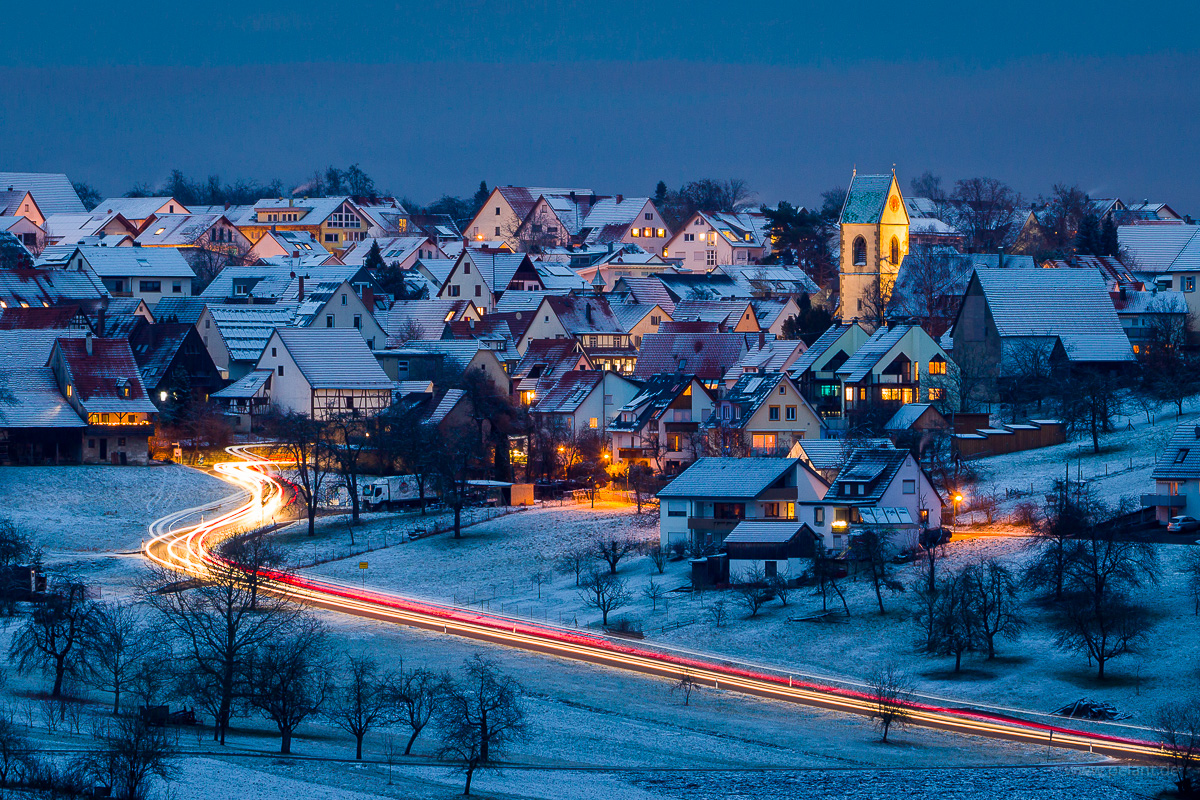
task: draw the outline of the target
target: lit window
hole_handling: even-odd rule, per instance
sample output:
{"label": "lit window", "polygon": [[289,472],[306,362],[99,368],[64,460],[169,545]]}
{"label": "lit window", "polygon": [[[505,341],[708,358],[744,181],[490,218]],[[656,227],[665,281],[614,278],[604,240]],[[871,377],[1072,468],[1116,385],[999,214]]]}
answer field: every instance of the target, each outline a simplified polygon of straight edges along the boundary
{"label": "lit window", "polygon": [[900,248],[898,239],[896,237],[892,237],[890,247],[891,264],[894,266],[899,264],[900,258]]}
{"label": "lit window", "polygon": [[162,235],[165,231],[165,227],[159,227],[154,233],[155,236]]}
{"label": "lit window", "polygon": [[933,375],[945,375],[947,371],[947,362],[939,356],[932,359],[929,363],[928,374]]}
{"label": "lit window", "polygon": [[657,231],[657,238],[666,238],[666,230],[663,228],[659,228]]}
{"label": "lit window", "polygon": [[854,388],[848,385],[845,389],[845,402],[852,402],[854,398]]}
{"label": "lit window", "polygon": [[631,237],[636,238],[640,237],[640,229],[636,228],[632,228],[630,232]]}
{"label": "lit window", "polygon": [[598,428],[598,418],[593,417],[589,418],[588,427],[592,429]]}

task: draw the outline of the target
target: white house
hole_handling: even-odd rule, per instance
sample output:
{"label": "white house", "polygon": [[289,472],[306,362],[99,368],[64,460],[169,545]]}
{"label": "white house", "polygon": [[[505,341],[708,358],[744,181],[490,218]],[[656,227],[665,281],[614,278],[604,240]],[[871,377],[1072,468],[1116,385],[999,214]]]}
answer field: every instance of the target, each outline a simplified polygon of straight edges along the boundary
{"label": "white house", "polygon": [[273,332],[251,376],[257,381],[256,372],[270,372],[269,402],[272,407],[286,412],[295,411],[320,420],[346,414],[373,416],[388,408],[391,403],[393,384],[356,330],[340,328],[280,328]]}

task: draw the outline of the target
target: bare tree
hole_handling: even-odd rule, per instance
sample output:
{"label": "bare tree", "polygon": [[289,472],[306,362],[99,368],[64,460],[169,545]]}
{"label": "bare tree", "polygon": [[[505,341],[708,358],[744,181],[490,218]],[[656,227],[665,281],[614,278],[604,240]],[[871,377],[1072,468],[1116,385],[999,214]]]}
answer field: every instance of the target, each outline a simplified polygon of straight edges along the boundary
{"label": "bare tree", "polygon": [[880,730],[883,742],[887,743],[889,733],[892,727],[902,727],[908,720],[910,715],[908,704],[911,693],[911,682],[906,674],[894,665],[889,664],[874,672],[870,677],[868,683],[868,693],[871,703],[871,716]]}
{"label": "bare tree", "polygon": [[119,714],[121,693],[132,679],[132,675],[148,652],[152,641],[148,631],[142,626],[139,611],[130,604],[96,604],[86,630],[83,648],[87,680],[95,687],[113,693],[113,715]]}
{"label": "bare tree", "polygon": [[999,180],[988,178],[974,178],[957,181],[951,198],[955,225],[966,234],[970,252],[994,252],[1004,245],[1018,223],[1014,213],[1021,203],[1020,195]]}
{"label": "bare tree", "polygon": [[710,620],[714,626],[719,628],[724,627],[728,619],[728,603],[726,599],[722,598],[718,598],[708,605],[705,610]]}
{"label": "bare tree", "polygon": [[147,601],[160,612],[163,620],[176,637],[186,666],[182,672],[197,698],[208,705],[215,717],[214,738],[224,743],[239,680],[253,651],[283,635],[299,613],[299,607],[273,596],[260,597],[255,605],[244,573],[234,566],[211,566],[206,577],[193,588],[180,589],[171,574],[155,575],[146,593]]}
{"label": "bare tree", "polygon": [[276,441],[284,457],[293,463],[297,478],[295,485],[299,499],[304,502],[308,519],[308,532],[311,537],[315,532],[315,519],[324,484],[329,474],[328,467],[321,461],[321,455],[327,450],[328,432],[324,423],[297,412],[276,413],[266,416],[263,421],[264,428]]}
{"label": "bare tree", "polygon": [[680,676],[678,680],[672,685],[672,692],[679,692],[683,698],[685,706],[690,705],[690,696],[700,685],[689,671],[685,670]]}
{"label": "bare tree", "polygon": [[593,540],[594,556],[608,565],[610,575],[616,575],[619,562],[626,556],[637,551],[640,544],[634,539],[625,535],[612,534],[599,536]]}
{"label": "bare tree", "polygon": [[933,654],[955,656],[955,673],[961,670],[961,659],[964,653],[978,649],[983,645],[983,636],[970,591],[971,578],[966,569],[946,574],[938,583],[929,610],[932,616],[925,625],[931,636],[927,644]]}
{"label": "bare tree", "polygon": [[346,487],[351,501],[351,514],[352,524],[358,525],[360,518],[359,478],[362,473],[362,457],[365,449],[370,442],[371,425],[358,411],[341,413],[331,417],[325,425],[329,435],[325,441],[325,454]]}
{"label": "bare tree", "polygon": [[291,625],[268,642],[259,646],[246,665],[247,701],[276,725],[281,737],[280,754],[290,754],[293,732],[305,720],[315,715],[321,710],[329,690],[328,650],[327,635],[323,625],[312,617],[298,617]]}
{"label": "bare tree", "polygon": [[627,589],[625,581],[610,573],[609,574],[593,571],[584,578],[578,591],[581,599],[587,607],[594,608],[602,613],[602,625],[607,626],[610,613],[629,604],[632,595]]}
{"label": "bare tree", "polygon": [[9,650],[9,659],[15,663],[19,672],[24,673],[37,669],[53,676],[51,696],[57,698],[62,695],[64,680],[81,676],[83,665],[83,643],[95,610],[94,603],[88,599],[84,585],[72,579],[66,579],[43,602],[37,605],[13,638]]}
{"label": "bare tree", "polygon": [[1200,763],[1200,701],[1193,697],[1186,700],[1175,701],[1163,705],[1156,712],[1155,725],[1159,730],[1159,738],[1176,774],[1176,785],[1180,797],[1191,797],[1194,793],[1194,775]]}
{"label": "bare tree", "polygon": [[761,608],[771,597],[763,569],[760,565],[756,564],[738,575],[735,589],[738,595],[738,599],[751,617],[756,616]]}
{"label": "bare tree", "polygon": [[403,672],[393,688],[394,702],[401,712],[401,720],[407,724],[411,733],[404,750],[404,755],[409,755],[415,742],[422,731],[434,716],[440,694],[441,679],[430,670],[421,668]]}
{"label": "bare tree", "polygon": [[552,580],[552,573],[547,570],[539,568],[530,574],[530,582],[536,586],[537,590],[537,599],[541,600],[542,586],[548,583]]}
{"label": "bare tree", "polygon": [[665,598],[666,590],[663,585],[655,581],[654,577],[651,576],[648,584],[643,590],[643,595],[652,602],[652,611],[657,611],[657,603]]}
{"label": "bare tree", "polygon": [[778,575],[768,580],[768,585],[772,593],[780,602],[781,606],[787,607],[789,601],[792,588],[790,583],[786,576]]}
{"label": "bare tree", "polygon": [[502,674],[495,662],[481,655],[477,654],[464,662],[462,681],[447,680],[443,687],[441,701],[438,706],[438,722],[441,734],[440,758],[456,762],[466,779],[463,795],[469,795],[474,773],[479,769],[489,766],[514,743],[526,737],[528,729],[521,697],[522,689],[513,677]]}
{"label": "bare tree", "polygon": [[175,751],[164,728],[150,725],[138,715],[113,719],[94,733],[93,739],[99,746],[88,750],[83,763],[86,773],[102,784],[111,787],[114,796],[126,800],[141,800],[149,795],[150,782],[154,777],[168,781],[174,774]]}
{"label": "bare tree", "polygon": [[218,550],[221,556],[240,567],[241,579],[249,592],[249,602],[251,610],[257,607],[259,593],[269,580],[263,572],[277,570],[286,564],[286,554],[264,534],[250,534],[231,538],[221,543]]}
{"label": "bare tree", "polygon": [[815,545],[812,560],[812,574],[815,587],[815,592],[822,597],[822,611],[828,611],[828,596],[831,591],[841,600],[846,617],[850,616],[847,601],[838,580],[838,576],[843,568],[840,563],[828,557],[822,544],[819,540]]}
{"label": "bare tree", "polygon": [[587,568],[594,560],[594,550],[588,545],[574,545],[567,548],[559,557],[557,567],[561,572],[574,575],[576,588],[581,585],[581,579]]}
{"label": "bare tree", "polygon": [[985,560],[969,567],[966,573],[966,591],[979,634],[986,648],[988,660],[995,658],[995,642],[997,638],[1018,639],[1025,628],[1026,622],[1020,608],[1016,577],[1011,570],[994,558]]}
{"label": "bare tree", "polygon": [[1097,664],[1097,678],[1104,680],[1106,663],[1113,658],[1138,651],[1139,645],[1145,641],[1152,623],[1148,614],[1122,593],[1107,593],[1099,604],[1094,604],[1085,594],[1070,594],[1064,601],[1057,621],[1055,642],[1062,649],[1083,654]]}
{"label": "bare tree", "polygon": [[393,707],[388,689],[391,684],[391,676],[381,675],[377,660],[370,656],[348,657],[347,683],[334,688],[331,693],[329,706],[326,710],[326,716],[336,725],[354,737],[356,745],[356,760],[362,760],[363,741],[367,733],[378,725],[385,724],[391,719]]}
{"label": "bare tree", "polygon": [[648,555],[658,573],[662,574],[665,572],[665,568],[668,555],[668,551],[662,547],[660,542],[656,540],[649,543],[646,549]]}
{"label": "bare tree", "polygon": [[851,551],[854,558],[866,569],[876,596],[880,614],[886,614],[883,599],[883,590],[887,589],[892,592],[903,592],[903,586],[891,577],[892,539],[896,533],[889,529],[866,529],[854,539]]}
{"label": "bare tree", "polygon": [[1050,590],[1054,600],[1059,601],[1064,597],[1069,569],[1079,554],[1078,537],[1088,528],[1098,523],[1106,514],[1102,505],[1089,490],[1082,486],[1077,486],[1064,478],[1055,482],[1052,500],[1043,516],[1034,529],[1035,536],[1031,544],[1034,550],[1034,556],[1026,570],[1023,581],[1027,586]]}
{"label": "bare tree", "polygon": [[11,782],[15,783],[29,765],[33,747],[30,741],[18,733],[18,729],[12,718],[7,716],[0,716],[0,787],[7,788]]}

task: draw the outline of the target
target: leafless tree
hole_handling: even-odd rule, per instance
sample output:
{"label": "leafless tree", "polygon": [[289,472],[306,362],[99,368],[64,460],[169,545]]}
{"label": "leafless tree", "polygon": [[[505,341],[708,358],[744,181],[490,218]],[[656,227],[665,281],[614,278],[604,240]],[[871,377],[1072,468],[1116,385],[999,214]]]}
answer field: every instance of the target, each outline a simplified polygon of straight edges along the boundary
{"label": "leafless tree", "polygon": [[1155,718],[1155,725],[1159,730],[1159,738],[1175,772],[1176,784],[1180,797],[1190,797],[1194,795],[1194,775],[1200,764],[1200,702],[1194,696],[1185,700],[1179,700],[1165,704],[1158,709]]}
{"label": "leafless tree", "polygon": [[728,603],[726,599],[722,598],[718,598],[708,605],[705,610],[707,615],[714,626],[719,628],[724,627],[728,619]]}
{"label": "leafless tree", "polygon": [[326,423],[325,454],[336,473],[342,480],[350,496],[352,524],[358,525],[360,518],[360,501],[358,484],[362,469],[362,456],[369,443],[372,425],[358,411],[339,413],[329,418]]}
{"label": "leafless tree", "polygon": [[153,641],[149,632],[141,623],[141,616],[134,606],[127,604],[106,603],[96,605],[86,630],[83,644],[85,679],[95,687],[113,693],[113,715],[119,714],[122,689],[126,688],[144,657],[148,655]]}
{"label": "leafless tree", "polygon": [[610,613],[628,604],[632,597],[624,581],[613,574],[593,571],[583,579],[578,594],[587,607],[594,608],[602,614],[602,625],[607,626]]}
{"label": "leafless tree", "polygon": [[411,733],[404,749],[404,755],[409,755],[414,744],[420,734],[434,715],[440,694],[441,679],[429,669],[419,668],[403,672],[393,688],[394,702],[400,712],[400,718],[409,728]]}
{"label": "leafless tree", "polygon": [[1071,593],[1063,601],[1056,625],[1055,643],[1062,649],[1083,654],[1097,664],[1097,678],[1104,680],[1106,663],[1113,658],[1135,652],[1146,639],[1152,623],[1148,613],[1122,593],[1107,593],[1097,605],[1083,593]]}
{"label": "leafless tree", "polygon": [[154,777],[168,781],[174,774],[175,751],[164,728],[150,725],[138,715],[114,718],[100,727],[92,737],[97,746],[87,750],[83,763],[86,773],[96,781],[112,788],[113,796],[127,800],[141,800],[149,795],[150,782]]}
{"label": "leafless tree", "polygon": [[993,558],[982,561],[968,568],[966,575],[967,600],[972,609],[977,628],[987,652],[988,659],[995,658],[995,643],[997,638],[1018,639],[1027,624],[1021,610],[1016,577],[1009,568]]}
{"label": "leafless tree", "polygon": [[30,615],[17,631],[10,644],[9,659],[15,663],[19,672],[24,673],[37,669],[52,676],[51,697],[61,697],[65,680],[81,676],[83,667],[83,644],[87,630],[94,616],[95,604],[87,598],[85,586],[70,577],[58,583],[44,601],[35,606]]}
{"label": "leafless tree", "polygon": [[528,736],[528,727],[521,697],[522,689],[515,679],[500,672],[497,663],[478,654],[464,662],[462,681],[447,680],[443,687],[437,715],[441,738],[439,757],[456,763],[465,776],[464,795],[469,795],[474,772],[490,765],[514,743]]}
{"label": "leafless tree", "polygon": [[333,723],[354,737],[356,745],[356,760],[362,760],[363,741],[367,733],[379,725],[385,724],[391,720],[393,708],[389,691],[391,676],[381,674],[377,660],[370,656],[352,656],[348,658],[347,682],[332,689],[326,715]]}
{"label": "leafless tree", "polygon": [[541,600],[542,586],[550,582],[552,578],[552,573],[544,569],[536,569],[530,576],[530,582],[536,586],[537,590],[537,599]]}
{"label": "leafless tree", "polygon": [[908,701],[911,694],[911,682],[906,674],[896,666],[889,664],[874,672],[870,677],[868,683],[868,694],[872,705],[871,716],[880,730],[883,742],[887,742],[891,728],[903,726],[909,719]]}
{"label": "leafless tree", "polygon": [[646,547],[646,551],[656,570],[660,574],[664,573],[668,555],[668,551],[662,547],[660,542],[656,540],[649,543]]}
{"label": "leafless tree", "polygon": [[12,783],[16,782],[28,766],[33,748],[32,743],[18,732],[18,728],[10,716],[0,716],[0,787],[7,788]]}
{"label": "leafless tree", "polygon": [[1079,553],[1078,537],[1088,528],[1097,524],[1106,516],[1106,511],[1091,491],[1064,478],[1055,482],[1052,500],[1034,531],[1035,535],[1032,544],[1034,555],[1022,579],[1026,586],[1050,590],[1054,600],[1059,601],[1064,597],[1069,569]]}
{"label": "leafless tree", "polygon": [[672,692],[679,692],[683,698],[685,706],[690,705],[690,696],[700,685],[689,671],[685,670],[675,682],[672,687]]}
{"label": "leafless tree", "polygon": [[751,617],[756,616],[761,607],[769,600],[771,596],[763,568],[759,564],[755,564],[737,576],[735,589],[738,595],[738,599]]}
{"label": "leafless tree", "polygon": [[158,704],[176,678],[172,670],[164,670],[162,665],[173,663],[173,658],[166,643],[161,640],[162,630],[151,630],[150,638],[152,642],[150,653],[131,666],[127,684],[129,692],[137,700],[139,708],[148,708]]}
{"label": "leafless tree", "polygon": [[657,603],[665,598],[666,590],[663,585],[655,581],[652,575],[648,584],[643,590],[643,595],[652,602],[652,611],[657,611]]}
{"label": "leafless tree", "polygon": [[866,529],[854,539],[851,549],[852,556],[867,572],[876,596],[880,614],[886,614],[883,599],[884,589],[894,592],[902,592],[904,587],[891,576],[892,541],[895,531],[888,529]]}
{"label": "leafless tree", "polygon": [[249,592],[250,609],[256,608],[260,591],[268,580],[263,571],[278,570],[286,564],[286,554],[266,536],[261,534],[251,534],[232,538],[222,542],[218,549],[219,554],[240,568],[241,578]]}
{"label": "leafless tree", "polygon": [[957,181],[951,198],[955,225],[966,234],[970,252],[994,252],[1005,244],[1011,234],[1020,223],[1014,213],[1021,203],[1020,195],[999,180],[988,178],[975,178]]}
{"label": "leafless tree", "polygon": [[315,535],[315,519],[324,484],[329,475],[329,468],[320,458],[328,448],[328,431],[324,423],[297,412],[277,412],[263,417],[264,430],[277,442],[282,455],[293,463],[297,477],[295,484],[298,497],[305,504],[308,520],[308,532],[310,536]]}
{"label": "leafless tree", "polygon": [[929,609],[931,616],[925,623],[925,627],[931,634],[927,645],[933,654],[955,656],[954,672],[959,672],[961,668],[961,659],[964,653],[976,650],[983,646],[983,636],[970,591],[971,578],[966,569],[947,573],[937,584]]}
{"label": "leafless tree", "polygon": [[792,589],[790,582],[785,576],[778,575],[768,580],[768,585],[772,593],[780,602],[781,606],[787,607]]}
{"label": "leafless tree", "polygon": [[818,541],[815,545],[812,561],[812,574],[815,587],[815,592],[822,597],[822,611],[828,611],[828,597],[830,592],[834,593],[841,601],[846,617],[850,616],[847,601],[838,580],[838,574],[843,568],[841,564],[833,559],[829,558],[822,543]]}
{"label": "leafless tree", "polygon": [[616,534],[604,534],[596,537],[593,541],[593,553],[595,557],[608,565],[610,575],[616,575],[619,562],[626,556],[637,551],[640,545],[638,541],[626,535]]}
{"label": "leafless tree", "polygon": [[587,568],[594,561],[594,550],[588,545],[577,544],[568,547],[558,558],[557,567],[562,573],[574,575],[576,588],[581,585],[581,579]]}
{"label": "leafless tree", "polygon": [[267,643],[260,645],[248,660],[246,666],[247,699],[249,704],[275,723],[281,736],[280,754],[290,754],[293,732],[305,720],[319,713],[329,691],[328,642],[324,626],[313,617],[301,616]]}
{"label": "leafless tree", "polygon": [[215,719],[214,738],[224,744],[235,697],[249,658],[256,649],[283,636],[299,614],[299,607],[275,596],[259,597],[256,605],[252,601],[252,592],[242,571],[234,566],[211,566],[205,578],[192,588],[179,589],[172,574],[160,574],[152,578],[145,595],[149,603],[159,611],[164,622],[177,639],[181,658],[187,666],[181,671],[194,696],[210,708]]}

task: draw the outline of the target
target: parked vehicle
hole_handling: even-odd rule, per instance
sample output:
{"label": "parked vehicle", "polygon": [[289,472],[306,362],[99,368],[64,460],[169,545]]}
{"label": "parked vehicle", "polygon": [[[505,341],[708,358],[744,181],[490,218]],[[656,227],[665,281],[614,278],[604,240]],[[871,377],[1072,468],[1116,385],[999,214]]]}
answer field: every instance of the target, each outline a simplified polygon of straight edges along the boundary
{"label": "parked vehicle", "polygon": [[[385,507],[389,510],[420,505],[421,494],[416,476],[410,475],[401,475],[363,481],[359,485],[361,502],[368,511],[375,511]],[[427,503],[434,501],[437,496],[427,480],[424,497]]]}
{"label": "parked vehicle", "polygon": [[1172,517],[1167,526],[1168,532],[1175,533],[1181,533],[1194,532],[1200,529],[1200,521],[1192,517],[1183,515]]}

